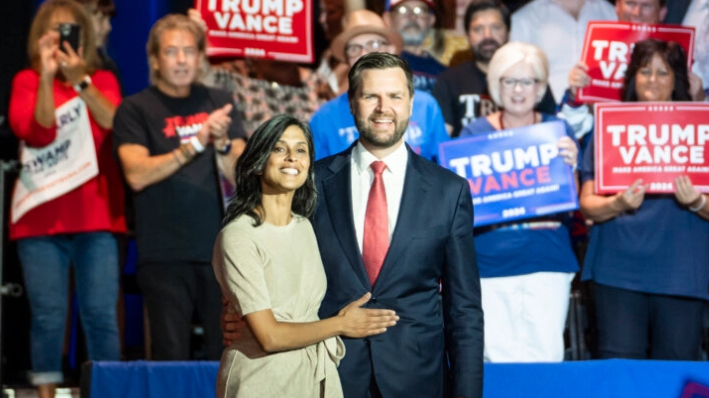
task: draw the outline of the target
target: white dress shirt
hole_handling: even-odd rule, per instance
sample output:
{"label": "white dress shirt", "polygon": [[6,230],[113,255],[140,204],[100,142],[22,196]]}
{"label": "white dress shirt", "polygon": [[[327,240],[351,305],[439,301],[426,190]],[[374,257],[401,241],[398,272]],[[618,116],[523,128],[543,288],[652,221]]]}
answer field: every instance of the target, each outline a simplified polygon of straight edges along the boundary
{"label": "white dress shirt", "polygon": [[512,15],[510,41],[521,41],[538,46],[546,53],[549,63],[549,83],[556,102],[560,102],[568,85],[568,75],[575,64],[581,60],[586,29],[588,21],[617,21],[617,16],[614,8],[607,0],[586,0],[580,11],[577,20],[571,15],[555,0],[534,0],[518,10]]}
{"label": "white dress shirt", "polygon": [[695,39],[693,72],[699,76],[702,80],[704,88],[709,87],[709,0],[693,0],[688,8],[683,21],[683,25],[687,26],[691,26],[695,28]]}
{"label": "white dress shirt", "polygon": [[378,159],[364,148],[359,141],[352,152],[351,181],[353,214],[358,244],[361,254],[363,245],[364,224],[370,188],[374,179],[374,173],[370,166],[375,160],[382,160],[387,166],[382,175],[384,182],[387,202],[388,224],[389,237],[390,241],[396,224],[402,196],[408,158],[408,151],[403,143],[392,153],[383,159]]}

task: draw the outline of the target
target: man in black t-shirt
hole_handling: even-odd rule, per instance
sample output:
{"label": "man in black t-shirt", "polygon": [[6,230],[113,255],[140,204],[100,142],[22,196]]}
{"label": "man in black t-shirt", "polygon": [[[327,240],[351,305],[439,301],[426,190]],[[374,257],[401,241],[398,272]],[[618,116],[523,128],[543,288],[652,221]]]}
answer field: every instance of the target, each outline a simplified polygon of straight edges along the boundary
{"label": "man in black t-shirt", "polygon": [[141,288],[151,330],[152,360],[185,360],[190,358],[190,342],[193,316],[196,311],[204,331],[205,359],[218,360],[222,351],[219,319],[221,293],[211,267],[213,242],[220,228],[223,206],[221,189],[222,175],[233,183],[234,165],[244,146],[245,133],[236,113],[229,93],[195,84],[204,58],[205,38],[201,28],[184,15],[169,15],[158,21],[152,28],[147,45],[152,86],[139,93],[125,99],[117,111],[114,121],[114,145],[126,179],[134,193],[136,213],[136,238],[138,250],[138,282]]}
{"label": "man in black t-shirt", "polygon": [[[509,37],[510,13],[502,2],[498,0],[473,0],[466,10],[464,21],[466,31],[474,59],[447,70],[440,74],[431,94],[437,99],[442,111],[448,133],[456,138],[464,127],[479,117],[483,117],[497,111],[497,107],[488,94],[486,76],[489,62],[496,50],[506,43]],[[545,95],[537,106],[537,110],[545,113],[556,114],[556,104],[548,87]]]}

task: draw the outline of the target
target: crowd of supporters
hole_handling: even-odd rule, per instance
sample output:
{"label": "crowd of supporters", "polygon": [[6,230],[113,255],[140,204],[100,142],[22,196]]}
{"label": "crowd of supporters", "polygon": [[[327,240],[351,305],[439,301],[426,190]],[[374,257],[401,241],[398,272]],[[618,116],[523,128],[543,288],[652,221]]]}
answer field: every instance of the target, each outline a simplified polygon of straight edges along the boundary
{"label": "crowd of supporters", "polygon": [[[578,90],[589,85],[588,68],[580,58],[588,21],[600,20],[695,26],[694,67],[687,69],[687,53],[676,43],[648,39],[635,45],[624,80],[622,101],[706,101],[709,90],[709,0],[532,0],[515,6],[513,14],[501,0],[458,0],[452,10],[435,0],[390,0],[380,6],[381,15],[352,0],[321,0],[319,19],[329,45],[316,66],[257,59],[236,59],[209,64],[206,53],[205,23],[197,10],[160,19],[145,39],[152,84],[140,93],[124,97],[117,66],[105,51],[115,6],[111,0],[48,0],[37,10],[27,42],[29,67],[15,75],[8,114],[11,130],[22,143],[21,153],[36,153],[70,135],[90,139],[96,172],[37,204],[9,224],[11,239],[16,240],[31,309],[32,381],[47,398],[63,380],[61,362],[70,266],[74,268],[75,287],[90,360],[116,360],[120,358],[115,306],[119,282],[119,243],[127,234],[124,190],[129,191],[131,231],[138,245],[138,277],[150,326],[153,360],[189,360],[191,325],[195,314],[204,329],[207,359],[218,360],[221,354],[220,291],[211,267],[212,249],[234,181],[233,168],[247,140],[260,125],[278,114],[289,114],[311,125],[316,160],[344,151],[358,139],[358,132],[350,108],[347,72],[364,53],[385,52],[401,56],[414,72],[415,96],[404,140],[419,155],[437,162],[439,144],[462,137],[555,121],[563,122],[566,135],[558,141],[559,153],[576,174],[582,216],[565,213],[474,229],[485,317],[485,360],[492,362],[557,362],[565,359],[564,334],[571,284],[578,271],[594,290],[598,344],[594,357],[700,360],[705,313],[709,293],[709,206],[687,176],[676,179],[676,194],[646,194],[642,180],[617,195],[604,196],[594,193],[593,105],[577,102]],[[573,222],[584,216],[589,231],[580,233],[589,246],[584,257],[572,238]],[[78,48],[59,40],[64,24],[79,25]],[[78,106],[75,130],[69,131],[64,114],[69,103]],[[448,30],[441,21],[455,21]]]}

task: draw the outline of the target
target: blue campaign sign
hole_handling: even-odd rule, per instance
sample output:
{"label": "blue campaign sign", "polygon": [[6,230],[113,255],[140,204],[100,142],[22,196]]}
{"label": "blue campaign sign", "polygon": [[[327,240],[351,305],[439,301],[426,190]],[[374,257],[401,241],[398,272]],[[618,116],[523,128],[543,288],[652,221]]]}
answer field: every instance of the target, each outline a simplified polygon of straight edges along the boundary
{"label": "blue campaign sign", "polygon": [[557,141],[566,134],[563,121],[553,121],[510,130],[504,130],[441,143],[439,147],[439,160],[440,164],[468,180],[472,195],[475,215],[474,226],[480,226],[578,209],[577,193],[572,169],[558,154]]}

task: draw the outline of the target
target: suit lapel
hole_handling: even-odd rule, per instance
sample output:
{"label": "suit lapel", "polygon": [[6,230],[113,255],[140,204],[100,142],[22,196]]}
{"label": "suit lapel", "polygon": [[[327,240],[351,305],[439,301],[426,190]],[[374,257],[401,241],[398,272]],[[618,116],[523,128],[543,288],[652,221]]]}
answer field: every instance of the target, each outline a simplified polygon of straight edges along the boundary
{"label": "suit lapel", "polygon": [[363,263],[356,235],[353,217],[351,185],[351,146],[349,151],[343,152],[328,168],[334,174],[322,182],[323,194],[335,234],[343,251],[355,273],[363,284],[368,290],[370,285]]}
{"label": "suit lapel", "polygon": [[420,162],[425,161],[413,153],[407,145],[409,154],[401,201],[396,224],[389,249],[379,276],[377,282],[377,286],[382,281],[386,281],[388,275],[395,271],[397,260],[407,248],[410,239],[413,233],[419,229],[418,219],[415,215],[425,208],[427,193],[430,187],[430,183],[426,175],[421,172]]}

